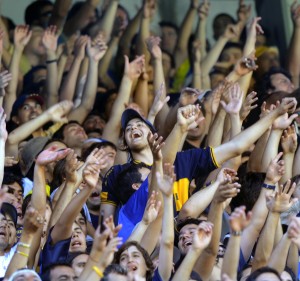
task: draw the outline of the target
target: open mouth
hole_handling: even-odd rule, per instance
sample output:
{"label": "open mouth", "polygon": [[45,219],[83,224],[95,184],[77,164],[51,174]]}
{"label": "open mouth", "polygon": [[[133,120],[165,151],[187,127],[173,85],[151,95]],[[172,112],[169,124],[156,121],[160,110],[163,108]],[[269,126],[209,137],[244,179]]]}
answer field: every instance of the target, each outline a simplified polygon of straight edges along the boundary
{"label": "open mouth", "polygon": [[134,131],[132,134],[132,138],[135,139],[140,138],[142,136],[141,132],[137,131]]}
{"label": "open mouth", "polygon": [[92,193],[91,196],[93,198],[98,198],[100,195],[100,193],[96,191]]}
{"label": "open mouth", "polygon": [[139,268],[134,264],[130,264],[129,266],[128,264],[128,271],[135,271]]}
{"label": "open mouth", "polygon": [[186,241],[184,244],[185,247],[188,247],[192,245],[192,242],[190,241]]}
{"label": "open mouth", "polygon": [[80,246],[82,245],[81,242],[77,241],[75,241],[71,243],[71,247],[76,248],[82,247]]}
{"label": "open mouth", "polygon": [[6,232],[2,230],[0,232],[0,237],[5,238],[6,236]]}

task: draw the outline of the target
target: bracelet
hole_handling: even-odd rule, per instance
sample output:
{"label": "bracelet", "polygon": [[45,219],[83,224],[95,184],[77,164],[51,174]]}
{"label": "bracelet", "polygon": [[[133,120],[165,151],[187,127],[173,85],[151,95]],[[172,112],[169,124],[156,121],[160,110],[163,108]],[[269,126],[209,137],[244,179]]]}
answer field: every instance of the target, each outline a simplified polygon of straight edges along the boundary
{"label": "bracelet", "polygon": [[24,247],[25,248],[30,249],[31,245],[29,244],[24,243],[20,242],[18,242],[18,246]]}
{"label": "bracelet", "polygon": [[29,256],[29,255],[25,253],[20,251],[16,251],[16,253],[28,258]]}
{"label": "bracelet", "polygon": [[50,64],[58,61],[56,60],[58,59],[54,59],[52,60],[46,60],[46,64]]}
{"label": "bracelet", "polygon": [[231,234],[233,236],[241,236],[242,235],[242,231],[232,231]]}
{"label": "bracelet", "polygon": [[96,266],[93,266],[92,268],[97,274],[101,279],[103,276],[104,276],[102,271]]}
{"label": "bracelet", "polygon": [[271,185],[264,183],[263,182],[262,187],[270,190],[275,190],[276,185],[275,187],[275,185]]}

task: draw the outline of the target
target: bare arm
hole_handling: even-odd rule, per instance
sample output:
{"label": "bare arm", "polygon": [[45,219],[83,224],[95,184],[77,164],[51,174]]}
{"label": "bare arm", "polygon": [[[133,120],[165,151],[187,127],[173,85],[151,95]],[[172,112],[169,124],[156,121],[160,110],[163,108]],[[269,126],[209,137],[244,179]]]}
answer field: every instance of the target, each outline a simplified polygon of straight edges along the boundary
{"label": "bare arm", "polygon": [[60,34],[64,24],[65,23],[65,19],[68,13],[72,3],[72,0],[56,0],[54,4],[54,6],[51,17],[49,21],[49,26],[53,25],[57,26],[57,28]]}

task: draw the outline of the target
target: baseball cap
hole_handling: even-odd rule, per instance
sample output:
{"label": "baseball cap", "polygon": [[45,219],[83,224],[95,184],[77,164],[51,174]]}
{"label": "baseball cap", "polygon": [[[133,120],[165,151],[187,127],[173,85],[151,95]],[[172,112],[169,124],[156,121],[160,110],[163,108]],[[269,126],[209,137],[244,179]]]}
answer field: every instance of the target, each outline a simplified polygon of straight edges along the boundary
{"label": "baseball cap", "polygon": [[21,163],[22,167],[22,171],[24,172],[24,176],[26,176],[37,156],[43,149],[48,141],[49,141],[49,137],[37,137],[28,141],[24,147],[23,148],[20,154],[20,158],[22,159]]}
{"label": "baseball cap", "polygon": [[44,104],[44,100],[43,99],[40,95],[36,94],[31,94],[27,95],[22,95],[17,98],[13,105],[12,109],[11,116],[16,116],[18,112],[18,109],[23,106],[23,105],[27,99],[31,99],[34,100],[42,106]]}
{"label": "baseball cap", "polygon": [[138,118],[142,120],[150,129],[152,133],[155,133],[156,131],[155,127],[153,126],[151,122],[141,116],[136,110],[130,109],[126,109],[123,113],[121,119],[121,126],[124,131],[129,121],[135,118]]}
{"label": "baseball cap", "polygon": [[0,212],[5,216],[6,215],[8,215],[12,220],[16,228],[17,222],[17,211],[15,207],[11,204],[4,202],[3,201]]}

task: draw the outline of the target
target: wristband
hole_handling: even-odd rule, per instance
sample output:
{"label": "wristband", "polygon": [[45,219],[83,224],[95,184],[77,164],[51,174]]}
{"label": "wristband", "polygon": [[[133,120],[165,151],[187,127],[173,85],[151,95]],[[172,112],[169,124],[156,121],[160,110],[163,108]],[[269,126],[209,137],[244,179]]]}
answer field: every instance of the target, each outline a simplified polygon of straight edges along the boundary
{"label": "wristband", "polygon": [[242,235],[242,231],[232,231],[231,234],[233,236],[241,236]]}
{"label": "wristband", "polygon": [[275,185],[271,185],[264,183],[263,182],[262,187],[270,190],[275,190],[276,185],[275,187]]}
{"label": "wristband", "polygon": [[104,276],[102,271],[96,266],[93,266],[92,268],[97,274],[101,279],[103,276]]}
{"label": "wristband", "polygon": [[52,60],[46,60],[46,64],[50,64],[58,61],[56,60],[58,59],[54,59]]}
{"label": "wristband", "polygon": [[28,258],[29,256],[29,255],[25,253],[20,251],[16,251],[16,253]]}
{"label": "wristband", "polygon": [[30,244],[22,243],[23,242],[18,242],[18,246],[20,246],[28,249],[32,246]]}

